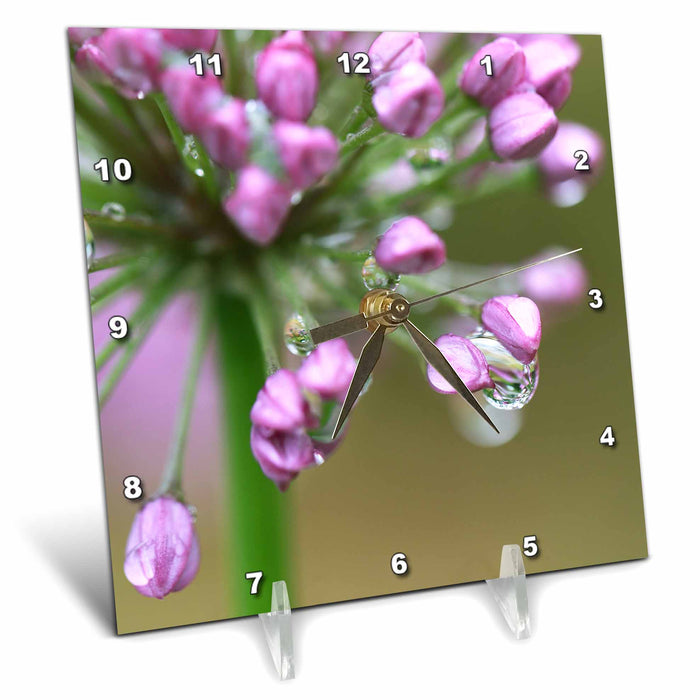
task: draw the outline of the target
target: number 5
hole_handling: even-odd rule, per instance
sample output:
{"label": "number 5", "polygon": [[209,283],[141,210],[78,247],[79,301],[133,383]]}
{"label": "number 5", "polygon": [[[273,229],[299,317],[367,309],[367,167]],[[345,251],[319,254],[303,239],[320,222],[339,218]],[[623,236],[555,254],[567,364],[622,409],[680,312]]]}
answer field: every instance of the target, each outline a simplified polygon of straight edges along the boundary
{"label": "number 5", "polygon": [[523,540],[523,553],[528,557],[534,557],[539,553],[539,548],[537,542],[536,543],[537,537],[534,535],[530,536],[525,536]]}

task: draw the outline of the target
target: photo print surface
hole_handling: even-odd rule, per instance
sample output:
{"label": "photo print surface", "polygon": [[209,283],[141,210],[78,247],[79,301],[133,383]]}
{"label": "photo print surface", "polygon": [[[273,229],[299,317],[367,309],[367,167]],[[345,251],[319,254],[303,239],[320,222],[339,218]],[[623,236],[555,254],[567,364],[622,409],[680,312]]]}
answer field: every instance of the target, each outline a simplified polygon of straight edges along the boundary
{"label": "photo print surface", "polygon": [[528,574],[646,557],[646,540],[600,36],[125,28],[71,28],[68,32],[107,507],[118,631],[125,633],[268,612],[273,581],[286,580],[292,608],[496,578],[503,544],[520,545]]}

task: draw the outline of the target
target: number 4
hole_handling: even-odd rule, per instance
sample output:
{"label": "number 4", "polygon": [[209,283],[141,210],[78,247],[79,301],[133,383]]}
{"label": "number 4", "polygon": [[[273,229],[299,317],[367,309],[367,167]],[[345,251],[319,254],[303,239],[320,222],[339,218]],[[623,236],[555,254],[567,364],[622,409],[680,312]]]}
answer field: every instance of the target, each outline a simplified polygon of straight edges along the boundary
{"label": "number 4", "polygon": [[245,574],[245,578],[252,581],[251,586],[250,595],[257,595],[259,585],[263,576],[263,571],[253,571]]}
{"label": "number 4", "polygon": [[615,445],[616,439],[613,434],[612,426],[606,426],[599,440],[600,444],[605,445],[612,447]]}

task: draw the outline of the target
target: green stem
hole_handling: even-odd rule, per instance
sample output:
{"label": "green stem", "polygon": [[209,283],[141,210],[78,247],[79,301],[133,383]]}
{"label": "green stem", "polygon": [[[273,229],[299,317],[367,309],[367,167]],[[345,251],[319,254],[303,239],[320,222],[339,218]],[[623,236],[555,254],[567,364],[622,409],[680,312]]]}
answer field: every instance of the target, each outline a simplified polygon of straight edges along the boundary
{"label": "green stem", "polygon": [[127,368],[158,318],[158,312],[162,309],[173,290],[177,276],[174,272],[166,277],[168,284],[158,286],[153,289],[139,310],[141,314],[141,319],[136,330],[128,335],[126,341],[122,343],[124,349],[112,370],[100,388],[99,397],[99,403],[101,408],[106,404]]}
{"label": "green stem", "polygon": [[[215,298],[215,320],[217,327],[220,368],[220,383],[227,482],[226,487],[228,526],[228,589],[231,594],[231,616],[250,615],[269,611],[272,581],[285,580],[294,594],[291,564],[292,558],[288,553],[291,526],[290,519],[289,495],[280,493],[272,481],[263,474],[250,449],[250,410],[265,379],[261,350],[256,340],[255,329],[248,306],[241,297],[221,294]],[[251,595],[251,581],[245,578],[246,572],[263,571],[263,576],[257,594]]]}
{"label": "green stem", "polygon": [[88,268],[88,272],[91,273],[123,266],[138,261],[142,256],[124,253],[116,253],[92,261]]}
{"label": "green stem", "polygon": [[275,331],[278,321],[274,312],[274,306],[262,291],[263,287],[259,285],[248,297],[250,308],[258,339],[263,353],[266,375],[271,375],[281,367],[275,337]]}
{"label": "green stem", "polygon": [[294,312],[299,314],[308,328],[314,328],[318,324],[307,303],[300,292],[298,286],[291,273],[288,263],[281,258],[275,250],[268,249],[262,257],[263,267],[266,268],[267,276],[279,289],[282,295],[290,304]]}
{"label": "green stem", "polygon": [[374,121],[364,129],[342,144],[340,148],[340,155],[343,156],[352,152],[380,135],[388,135],[383,126],[378,121]]}
{"label": "green stem", "polygon": [[112,276],[92,289],[90,293],[91,304],[93,312],[100,308],[111,298],[117,293],[129,285],[141,276],[145,270],[144,258],[140,258],[130,266]]}
{"label": "green stem", "polygon": [[191,353],[185,377],[185,382],[175,428],[174,436],[169,455],[157,495],[171,494],[182,501],[182,476],[186,443],[197,386],[197,382],[208,342],[211,328],[212,314],[211,301],[208,292],[204,298],[200,314],[200,322]]}
{"label": "green stem", "polygon": [[358,262],[363,263],[371,253],[371,250],[349,251],[334,249],[313,243],[305,243],[300,246],[300,252],[318,257],[325,257],[334,261],[341,261]]}
{"label": "green stem", "polygon": [[361,105],[357,105],[353,109],[345,123],[341,128],[339,132],[339,139],[341,142],[345,141],[348,135],[354,133],[368,120],[369,116],[365,110]]}

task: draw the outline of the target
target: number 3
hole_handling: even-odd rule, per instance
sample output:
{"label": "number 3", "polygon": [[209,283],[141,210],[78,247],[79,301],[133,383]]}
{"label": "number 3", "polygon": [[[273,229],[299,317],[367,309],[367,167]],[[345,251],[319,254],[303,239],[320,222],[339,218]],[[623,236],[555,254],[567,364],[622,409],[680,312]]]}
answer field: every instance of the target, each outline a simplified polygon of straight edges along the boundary
{"label": "number 3", "polygon": [[589,290],[588,295],[592,297],[593,301],[589,302],[589,307],[593,309],[600,309],[604,306],[604,302],[601,290],[596,288],[594,288]]}

